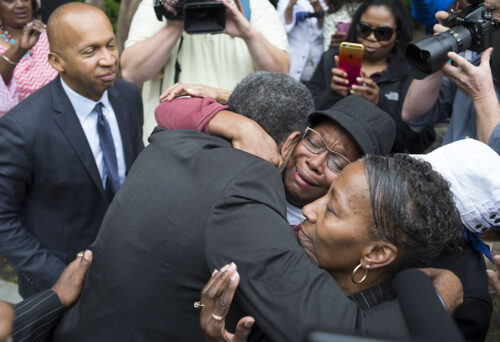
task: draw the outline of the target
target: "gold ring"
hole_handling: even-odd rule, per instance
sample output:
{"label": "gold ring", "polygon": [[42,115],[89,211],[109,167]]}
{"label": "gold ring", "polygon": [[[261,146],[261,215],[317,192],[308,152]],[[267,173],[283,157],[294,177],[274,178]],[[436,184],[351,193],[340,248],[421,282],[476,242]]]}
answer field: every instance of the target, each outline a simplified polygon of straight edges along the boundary
{"label": "gold ring", "polygon": [[224,320],[224,317],[217,315],[213,313],[211,315],[213,319],[218,320],[216,321],[220,321]]}
{"label": "gold ring", "polygon": [[84,256],[84,252],[82,251],[81,251],[77,253],[77,257],[83,257]]}
{"label": "gold ring", "polygon": [[200,309],[203,307],[205,307],[205,304],[201,304],[201,302],[199,301],[195,301],[194,304],[194,308],[202,310]]}

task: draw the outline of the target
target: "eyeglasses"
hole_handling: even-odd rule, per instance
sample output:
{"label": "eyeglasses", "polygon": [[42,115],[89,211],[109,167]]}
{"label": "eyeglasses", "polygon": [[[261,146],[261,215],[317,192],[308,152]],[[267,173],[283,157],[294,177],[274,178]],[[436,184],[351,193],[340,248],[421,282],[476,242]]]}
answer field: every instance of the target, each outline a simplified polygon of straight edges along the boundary
{"label": "eyeglasses", "polygon": [[390,40],[396,30],[395,28],[388,26],[379,26],[373,29],[369,24],[361,21],[358,25],[358,35],[363,38],[368,38],[373,31],[375,37],[379,42],[386,41]]}
{"label": "eyeglasses", "polygon": [[320,154],[326,151],[330,151],[329,152],[327,160],[327,165],[330,170],[337,174],[341,172],[344,167],[348,165],[351,161],[346,157],[344,155],[329,148],[326,142],[323,138],[318,132],[308,126],[305,131],[304,136],[302,140],[303,145],[313,154]]}

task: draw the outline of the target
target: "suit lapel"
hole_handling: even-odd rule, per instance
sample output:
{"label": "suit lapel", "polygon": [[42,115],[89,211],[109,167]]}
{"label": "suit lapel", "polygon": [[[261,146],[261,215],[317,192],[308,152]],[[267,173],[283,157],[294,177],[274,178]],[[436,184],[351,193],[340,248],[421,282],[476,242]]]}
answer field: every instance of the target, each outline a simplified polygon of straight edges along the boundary
{"label": "suit lapel", "polygon": [[133,159],[133,150],[134,142],[132,141],[129,133],[131,130],[129,126],[129,121],[126,119],[131,116],[126,114],[132,109],[127,108],[124,102],[121,98],[121,96],[125,96],[114,86],[108,90],[108,95],[111,103],[113,107],[118,124],[122,141],[123,148],[126,168],[126,171],[128,171],[132,163]]}
{"label": "suit lapel", "polygon": [[106,198],[102,184],[102,181],[96,165],[95,159],[91,150],[83,129],[70,101],[63,89],[61,83],[59,76],[52,82],[52,91],[55,116],[55,121],[62,133],[66,138],[79,158],[103,197]]}

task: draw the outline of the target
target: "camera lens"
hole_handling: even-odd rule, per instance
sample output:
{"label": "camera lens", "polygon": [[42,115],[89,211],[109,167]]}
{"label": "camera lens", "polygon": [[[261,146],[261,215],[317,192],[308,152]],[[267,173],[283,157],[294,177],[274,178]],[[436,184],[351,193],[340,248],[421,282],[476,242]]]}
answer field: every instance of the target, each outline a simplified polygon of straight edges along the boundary
{"label": "camera lens", "polygon": [[441,68],[448,60],[447,52],[452,51],[457,53],[467,49],[471,46],[472,34],[466,27],[457,25],[448,31],[432,36],[425,37],[413,42],[409,43],[406,52],[406,58],[412,67],[417,71],[416,75],[418,78],[427,76],[427,74],[432,73]]}

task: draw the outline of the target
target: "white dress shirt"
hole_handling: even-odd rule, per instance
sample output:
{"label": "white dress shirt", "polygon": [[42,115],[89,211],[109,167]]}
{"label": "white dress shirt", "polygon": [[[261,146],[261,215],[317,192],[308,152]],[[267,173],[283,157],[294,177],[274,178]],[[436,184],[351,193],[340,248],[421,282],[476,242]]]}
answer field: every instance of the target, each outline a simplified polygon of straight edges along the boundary
{"label": "white dress shirt", "polygon": [[[309,0],[298,0],[293,8],[292,22],[286,25],[284,14],[290,0],[280,0],[277,6],[277,10],[287,33],[289,47],[288,48],[291,63],[289,75],[297,80],[307,81],[311,78],[323,52],[323,40],[322,29],[318,27],[316,18],[309,18],[296,22],[296,14],[299,12],[315,12]],[[328,8],[323,0],[319,0],[324,10]]]}
{"label": "white dress shirt", "polygon": [[287,220],[290,225],[297,225],[301,223],[306,219],[304,215],[302,213],[302,208],[299,208],[291,204],[287,201]]}
{"label": "white dress shirt", "polygon": [[109,100],[107,89],[103,94],[102,98],[98,101],[94,101],[83,96],[77,93],[66,84],[61,78],[62,86],[70,101],[74,109],[82,127],[92,152],[104,187],[106,182],[107,174],[99,137],[97,130],[97,113],[94,109],[97,103],[100,102],[103,104],[102,111],[110,127],[116,153],[118,172],[120,184],[124,182],[126,169],[124,155],[122,140],[117,120],[112,106]]}

